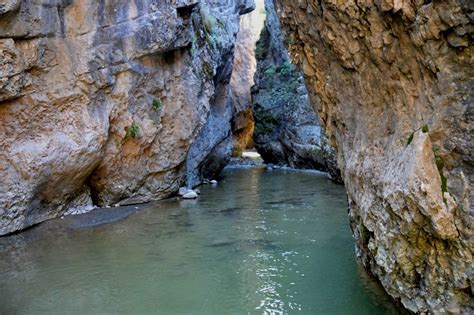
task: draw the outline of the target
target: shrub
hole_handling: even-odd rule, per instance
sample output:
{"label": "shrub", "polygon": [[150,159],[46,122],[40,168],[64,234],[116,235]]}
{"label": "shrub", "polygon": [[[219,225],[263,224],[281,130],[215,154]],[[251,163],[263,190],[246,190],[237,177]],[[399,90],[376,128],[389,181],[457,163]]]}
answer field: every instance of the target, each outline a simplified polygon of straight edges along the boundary
{"label": "shrub", "polygon": [[276,72],[277,68],[274,64],[269,65],[265,70],[264,73],[266,76],[274,76]]}
{"label": "shrub", "polygon": [[125,139],[134,138],[136,138],[139,134],[139,127],[134,121],[131,126],[127,127],[126,132],[126,134]]}
{"label": "shrub", "polygon": [[409,137],[407,141],[407,146],[411,144],[413,141],[414,135],[417,131],[421,130],[423,133],[427,133],[429,132],[429,128],[427,124],[424,124],[424,125],[412,132]]}
{"label": "shrub", "polygon": [[152,106],[154,110],[158,110],[162,107],[162,103],[161,100],[157,99],[154,99],[152,103]]}
{"label": "shrub", "polygon": [[280,73],[282,75],[286,77],[287,76],[290,74],[292,69],[291,70],[292,65],[290,61],[285,61],[285,62],[281,68]]}

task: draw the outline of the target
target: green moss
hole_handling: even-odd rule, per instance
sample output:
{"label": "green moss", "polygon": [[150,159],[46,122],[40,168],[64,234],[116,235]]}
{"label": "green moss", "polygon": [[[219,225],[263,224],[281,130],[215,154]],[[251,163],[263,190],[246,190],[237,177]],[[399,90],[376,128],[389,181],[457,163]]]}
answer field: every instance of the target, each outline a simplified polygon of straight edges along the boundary
{"label": "green moss", "polygon": [[154,110],[158,110],[162,107],[162,103],[161,100],[157,99],[154,99],[152,103],[152,106]]}
{"label": "green moss", "polygon": [[134,138],[135,138],[139,135],[139,131],[140,129],[138,125],[134,122],[131,126],[127,127],[126,132],[126,134],[125,139]]}
{"label": "green moss", "polygon": [[423,133],[428,133],[429,132],[429,128],[427,124],[426,124],[422,126],[421,129]]}

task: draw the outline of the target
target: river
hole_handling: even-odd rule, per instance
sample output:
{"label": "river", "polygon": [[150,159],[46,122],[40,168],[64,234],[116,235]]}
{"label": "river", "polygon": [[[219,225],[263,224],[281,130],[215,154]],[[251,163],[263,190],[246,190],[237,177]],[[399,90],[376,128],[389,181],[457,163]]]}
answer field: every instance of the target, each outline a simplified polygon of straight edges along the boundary
{"label": "river", "polygon": [[308,172],[252,168],[248,169],[226,169],[218,186],[201,186],[202,194],[197,201],[185,201],[175,198],[141,206],[98,210],[88,214],[49,221],[16,235],[0,238],[0,314],[7,314],[316,314],[398,314],[397,310],[380,288],[355,262],[354,246],[347,216],[347,201],[343,186],[334,184],[322,174]]}

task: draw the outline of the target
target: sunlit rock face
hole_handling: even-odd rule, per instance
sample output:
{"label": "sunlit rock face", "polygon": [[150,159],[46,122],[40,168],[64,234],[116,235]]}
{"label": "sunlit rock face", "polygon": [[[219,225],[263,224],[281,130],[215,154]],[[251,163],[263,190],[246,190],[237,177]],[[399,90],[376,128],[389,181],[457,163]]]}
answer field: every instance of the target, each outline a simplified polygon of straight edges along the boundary
{"label": "sunlit rock face", "polygon": [[334,180],[341,182],[340,173],[336,165],[335,153],[329,144],[320,125],[317,115],[310,104],[302,73],[290,61],[290,57],[284,43],[276,11],[272,0],[266,0],[265,4],[267,15],[264,28],[257,44],[256,54],[257,58],[257,71],[252,92],[255,127],[253,136],[255,147],[266,163],[281,164],[288,165],[295,168],[304,168],[328,171]]}
{"label": "sunlit rock face", "polygon": [[349,198],[351,223],[356,241],[357,256],[380,281],[389,294],[402,302],[405,307],[416,312],[472,314],[473,310],[473,190],[474,170],[472,150],[474,78],[472,37],[474,8],[472,1],[392,1],[279,0],[275,1],[292,55],[304,72],[312,101],[323,121],[326,133],[337,148],[338,156]]}
{"label": "sunlit rock face", "polygon": [[[68,213],[77,213],[96,205],[131,204],[164,198],[175,192],[184,181],[187,160],[191,173],[198,169],[196,178],[200,178],[200,171],[208,169],[217,172],[227,151],[211,154],[226,138],[230,139],[231,105],[228,101],[228,88],[231,74],[235,38],[239,28],[239,16],[254,9],[253,1],[243,0],[221,1],[201,0],[157,1],[149,0],[131,1],[47,0],[41,1],[4,1],[0,3],[0,183],[0,235],[22,229],[47,219]],[[187,156],[191,146],[199,138],[209,138],[205,131],[220,130],[203,148],[200,156]],[[221,119],[209,120],[212,115]]]}
{"label": "sunlit rock face", "polygon": [[257,63],[255,55],[256,44],[259,38],[264,22],[265,18],[264,0],[256,0],[256,9],[251,13],[241,16],[240,30],[237,36],[233,71],[231,81],[231,89],[234,112],[232,123],[233,139],[233,156],[241,156],[243,151],[248,147],[252,147],[252,137],[254,129],[254,125],[252,107],[251,88],[254,84],[254,78]]}

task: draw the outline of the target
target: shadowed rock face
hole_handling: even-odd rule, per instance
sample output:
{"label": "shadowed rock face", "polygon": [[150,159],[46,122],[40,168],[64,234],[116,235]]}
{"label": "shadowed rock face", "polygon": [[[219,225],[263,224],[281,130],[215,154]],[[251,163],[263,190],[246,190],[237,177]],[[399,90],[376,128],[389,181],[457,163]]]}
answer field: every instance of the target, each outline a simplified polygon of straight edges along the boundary
{"label": "shadowed rock face", "polygon": [[470,1],[358,1],[306,0],[300,1],[282,0],[276,2],[284,31],[291,46],[291,53],[304,72],[311,99],[321,118],[328,136],[337,147],[338,159],[349,196],[351,223],[356,241],[356,255],[380,281],[390,295],[402,302],[405,307],[415,312],[452,313],[473,313],[473,306],[473,196],[474,166],[472,157],[474,78],[472,37],[474,6]]}
{"label": "shadowed rock face", "polygon": [[[131,204],[164,198],[175,192],[184,180],[186,161],[191,170],[218,172],[228,151],[220,149],[230,136],[231,105],[228,101],[228,83],[231,75],[234,43],[239,27],[239,15],[253,10],[253,1],[236,0],[219,2],[208,0],[199,1],[185,0],[168,2],[147,0],[133,1],[51,0],[47,1],[3,1],[0,5],[0,148],[0,235],[15,231],[62,214],[79,212],[93,205]],[[191,145],[201,138],[211,139],[206,133],[218,129],[218,134],[204,148],[199,157],[187,155]]]}
{"label": "shadowed rock face", "polygon": [[310,104],[302,73],[290,62],[290,58],[284,42],[275,8],[271,0],[266,0],[265,4],[267,13],[267,18],[256,49],[258,70],[255,77],[255,85],[252,92],[254,117],[255,121],[254,140],[255,147],[266,163],[283,164],[298,168],[318,169],[329,172],[335,181],[341,182],[340,173],[336,165],[335,152],[330,146],[319,123],[317,115]]}

